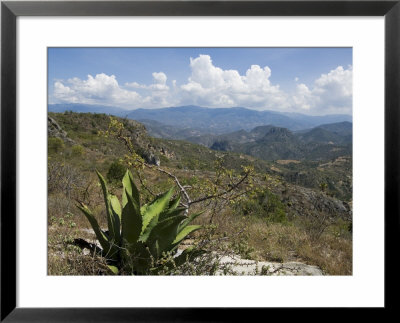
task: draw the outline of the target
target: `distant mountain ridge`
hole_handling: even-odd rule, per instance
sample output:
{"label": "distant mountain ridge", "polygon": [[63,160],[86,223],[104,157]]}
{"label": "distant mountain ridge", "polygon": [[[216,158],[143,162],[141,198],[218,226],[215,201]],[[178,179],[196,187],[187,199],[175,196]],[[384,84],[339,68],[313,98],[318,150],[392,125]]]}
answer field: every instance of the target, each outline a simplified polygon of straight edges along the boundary
{"label": "distant mountain ridge", "polygon": [[195,106],[187,106],[152,109],[147,109],[125,110],[117,107],[82,104],[48,104],[48,110],[52,112],[63,112],[69,110],[75,112],[105,113],[139,121],[145,120],[144,124],[150,125],[151,121],[161,122],[164,126],[169,126],[178,127],[182,130],[189,128],[193,131],[198,131],[200,135],[205,133],[216,134],[220,134],[242,130],[249,131],[258,126],[262,126],[268,124],[289,129],[293,131],[307,129],[315,127],[319,125],[348,121],[352,122],[352,117],[348,115],[339,115],[311,116],[294,113],[284,113],[273,111],[257,111],[241,107],[227,108],[207,108]]}
{"label": "distant mountain ridge", "polygon": [[76,103],[71,103],[67,104],[48,104],[48,111],[50,112],[61,113],[66,111],[70,111],[80,113],[97,113],[101,114],[102,113],[110,115],[121,116],[126,116],[128,111],[124,109],[116,107],[103,105],[80,104]]}
{"label": "distant mountain ridge", "polygon": [[243,130],[221,135],[205,135],[186,138],[187,141],[203,145],[215,150],[241,152],[259,158],[266,160],[291,159],[324,160],[351,155],[352,149],[352,123],[348,122],[338,123],[323,125],[310,129],[299,132],[293,132],[286,128],[273,126],[274,125],[259,126],[248,132]]}

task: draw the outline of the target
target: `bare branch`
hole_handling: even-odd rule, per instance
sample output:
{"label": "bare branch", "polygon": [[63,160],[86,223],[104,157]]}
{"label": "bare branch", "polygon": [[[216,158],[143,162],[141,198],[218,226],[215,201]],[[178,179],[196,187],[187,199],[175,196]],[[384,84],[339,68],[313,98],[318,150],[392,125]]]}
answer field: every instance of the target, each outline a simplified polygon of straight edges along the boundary
{"label": "bare branch", "polygon": [[236,183],[232,185],[231,185],[229,189],[224,191],[217,194],[209,195],[198,199],[191,202],[190,205],[193,204],[197,203],[202,202],[209,199],[221,197],[231,192],[237,188],[246,180],[250,173],[251,172],[246,172],[244,176]]}
{"label": "bare branch", "polygon": [[[232,177],[229,177],[230,180],[229,189],[223,191],[215,194],[207,195],[192,201],[186,189],[192,187],[188,186],[183,186],[175,175],[166,170],[162,168],[157,166],[151,165],[140,159],[136,157],[135,162],[139,163],[140,165],[150,169],[154,169],[172,178],[175,183],[179,188],[180,192],[185,199],[186,203],[180,203],[186,209],[185,212],[187,215],[189,207],[193,204],[199,203],[210,199],[219,198],[228,194],[238,188],[250,175],[250,171],[246,171],[243,177],[237,182],[233,183]],[[117,139],[122,140],[128,150],[132,155],[136,154],[134,150],[131,142],[128,137],[123,136],[121,128],[120,130],[116,135]],[[144,185],[144,186],[152,195],[156,195],[152,192]],[[139,175],[139,180],[143,186],[143,181]],[[217,174],[217,180],[220,178],[221,174]],[[246,191],[242,194],[249,192]]]}

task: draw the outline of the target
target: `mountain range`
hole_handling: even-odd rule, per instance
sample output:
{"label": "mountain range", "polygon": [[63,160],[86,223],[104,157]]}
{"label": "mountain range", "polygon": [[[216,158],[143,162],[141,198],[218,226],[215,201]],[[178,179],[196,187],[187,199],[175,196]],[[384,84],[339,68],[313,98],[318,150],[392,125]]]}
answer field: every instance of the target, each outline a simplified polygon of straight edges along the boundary
{"label": "mountain range", "polygon": [[249,131],[242,130],[221,135],[204,135],[189,137],[184,140],[206,146],[214,150],[239,152],[266,160],[291,159],[326,160],[352,154],[352,123],[348,122],[342,122],[331,124],[323,125],[310,129],[299,132],[293,132],[286,128],[273,126],[274,125],[259,126]]}
{"label": "mountain range", "polygon": [[[78,112],[103,113],[140,121],[148,127],[155,121],[163,124],[152,124],[160,131],[165,131],[169,134],[172,129],[175,134],[172,139],[182,139],[178,137],[187,137],[187,131],[191,131],[197,133],[194,135],[207,134],[222,134],[242,130],[250,131],[258,126],[269,125],[286,128],[293,131],[308,129],[324,124],[336,123],[346,121],[351,122],[353,118],[349,115],[336,115],[312,116],[295,113],[285,113],[273,111],[258,111],[240,107],[228,108],[209,108],[194,106],[187,106],[151,109],[144,109],[128,110],[110,106],[93,105],[83,104],[49,104],[47,109],[51,112],[62,112],[69,111]],[[159,137],[166,137],[165,133]],[[159,126],[168,127],[164,129]],[[183,135],[178,134],[183,131]]]}

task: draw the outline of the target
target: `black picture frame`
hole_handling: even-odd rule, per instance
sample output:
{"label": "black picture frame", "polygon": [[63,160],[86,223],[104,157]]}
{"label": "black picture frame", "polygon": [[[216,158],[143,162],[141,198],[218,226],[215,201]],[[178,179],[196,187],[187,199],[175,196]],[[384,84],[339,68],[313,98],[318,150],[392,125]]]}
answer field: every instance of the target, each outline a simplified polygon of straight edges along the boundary
{"label": "black picture frame", "polygon": [[114,308],[16,308],[17,293],[16,234],[16,162],[16,136],[17,132],[16,115],[16,35],[16,19],[20,16],[385,16],[385,22],[385,310],[396,310],[398,299],[393,291],[399,284],[399,276],[393,259],[397,258],[399,242],[399,215],[400,197],[399,190],[400,168],[399,130],[400,120],[400,0],[390,1],[263,1],[93,1],[65,2],[49,1],[43,2],[5,1],[1,3],[1,242],[1,321],[8,322],[143,322],[186,322],[197,321],[230,322],[241,320],[241,315],[265,315],[263,309],[193,308],[126,308],[122,309]]}

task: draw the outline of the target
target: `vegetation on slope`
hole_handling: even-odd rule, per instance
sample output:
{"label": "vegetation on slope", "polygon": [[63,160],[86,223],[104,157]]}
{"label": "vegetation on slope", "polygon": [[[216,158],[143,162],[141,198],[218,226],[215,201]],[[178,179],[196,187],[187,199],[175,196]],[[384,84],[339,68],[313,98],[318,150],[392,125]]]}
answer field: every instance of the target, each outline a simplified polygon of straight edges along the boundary
{"label": "vegetation on slope", "polygon": [[[268,162],[238,153],[214,151],[202,146],[180,141],[150,138],[142,124],[129,120],[120,120],[131,140],[135,151],[142,158],[151,155],[158,157],[162,169],[176,176],[194,200],[200,200],[205,196],[214,196],[192,205],[193,211],[205,210],[204,214],[195,220],[195,224],[204,225],[205,231],[194,233],[186,243],[190,245],[204,241],[210,241],[206,248],[210,252],[234,252],[246,257],[260,260],[283,261],[297,260],[320,266],[328,274],[348,275],[352,273],[351,222],[351,210],[347,204],[330,196],[332,188],[316,183],[298,183],[315,189],[309,189],[291,184],[295,180],[285,180],[286,175],[302,168],[322,174],[334,173],[339,176],[337,170],[345,170],[349,163],[338,160],[308,165],[303,163],[280,161]],[[59,275],[110,274],[106,263],[95,254],[86,255],[83,249],[73,244],[74,239],[84,238],[90,242],[96,243],[85,218],[76,207],[76,201],[81,201],[92,209],[100,227],[105,228],[107,224],[107,216],[103,206],[101,188],[98,184],[95,169],[104,174],[109,173],[118,178],[115,165],[120,164],[132,169],[143,203],[147,203],[171,186],[176,184],[171,176],[158,172],[156,162],[149,168],[137,168],[129,164],[130,153],[122,141],[111,135],[106,136],[110,123],[110,116],[100,114],[50,113],[49,115],[65,133],[49,130],[48,178],[49,182],[48,218],[49,222],[49,275]],[[174,274],[214,274],[218,265],[209,259],[195,268],[187,267]],[[229,191],[230,185],[237,184],[243,174],[243,167],[255,166],[250,177],[234,190]],[[116,180],[108,184],[111,194],[121,195],[122,186]],[[217,195],[228,190],[229,194]]]}

